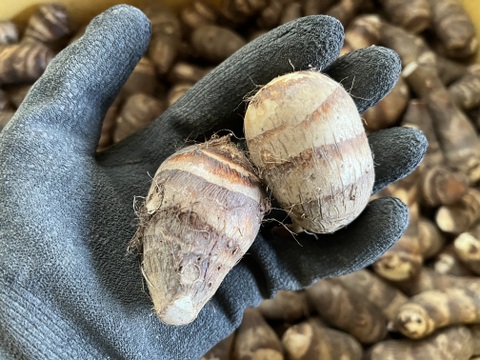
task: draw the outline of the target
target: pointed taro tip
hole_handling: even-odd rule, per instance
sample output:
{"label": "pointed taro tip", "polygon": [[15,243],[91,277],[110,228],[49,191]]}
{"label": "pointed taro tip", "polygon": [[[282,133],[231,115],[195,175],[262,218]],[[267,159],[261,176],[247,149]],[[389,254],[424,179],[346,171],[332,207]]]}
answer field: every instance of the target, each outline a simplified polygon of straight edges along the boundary
{"label": "pointed taro tip", "polygon": [[178,298],[172,303],[163,309],[157,312],[161,321],[167,324],[172,325],[178,326],[182,325],[186,325],[192,322],[197,317],[198,313],[194,305],[193,299],[189,296],[184,296],[179,298]]}

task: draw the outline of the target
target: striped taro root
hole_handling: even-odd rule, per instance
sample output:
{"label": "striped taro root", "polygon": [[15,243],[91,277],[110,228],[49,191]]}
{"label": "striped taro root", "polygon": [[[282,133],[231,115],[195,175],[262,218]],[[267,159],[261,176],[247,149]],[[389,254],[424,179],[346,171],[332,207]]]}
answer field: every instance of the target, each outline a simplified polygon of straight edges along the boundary
{"label": "striped taro root", "polygon": [[287,211],[293,222],[291,229],[295,232],[331,233],[350,223],[360,214],[365,207],[371,194],[374,180],[374,171],[372,155],[359,113],[351,97],[341,85],[325,75],[315,71],[299,71],[276,78],[257,92],[250,102],[245,117],[245,134],[251,160],[258,168],[261,176],[282,208]]}

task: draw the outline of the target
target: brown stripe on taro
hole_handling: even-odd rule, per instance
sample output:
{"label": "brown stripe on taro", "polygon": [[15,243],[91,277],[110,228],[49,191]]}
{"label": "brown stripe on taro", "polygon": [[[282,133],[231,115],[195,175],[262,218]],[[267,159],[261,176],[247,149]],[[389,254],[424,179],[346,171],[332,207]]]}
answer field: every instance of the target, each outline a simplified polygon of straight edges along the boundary
{"label": "brown stripe on taro", "polygon": [[[168,247],[179,246],[184,248],[197,249],[199,254],[202,253],[202,257],[212,255],[212,251],[218,252],[225,248],[231,249],[234,255],[238,250],[237,239],[225,236],[223,229],[219,229],[211,224],[208,220],[201,216],[206,214],[204,213],[190,209],[182,208],[177,205],[171,206],[163,206],[152,216],[157,224],[153,226],[161,227],[164,237],[153,236],[147,231],[144,235],[144,243],[149,238],[163,244]],[[179,235],[183,241],[180,242],[171,240],[168,238],[174,234],[176,239]]]}
{"label": "brown stripe on taro", "polygon": [[[357,142],[361,144],[364,135],[360,135],[352,139],[347,140],[336,145],[320,146],[314,149],[309,149],[297,156],[289,159],[282,164],[265,169],[262,175],[268,184],[273,184],[272,189],[273,194],[283,206],[290,208],[293,204],[298,204],[318,197],[321,192],[325,196],[342,193],[343,189],[354,183],[361,185],[374,177],[374,168],[364,168],[364,164],[358,159],[363,156],[371,156],[368,146],[362,148]],[[343,166],[350,166],[348,171],[344,171]],[[305,182],[313,183],[306,186]],[[282,183],[284,186],[274,186]],[[371,195],[366,193],[365,197]],[[289,190],[285,191],[286,186]]]}
{"label": "brown stripe on taro", "polygon": [[[279,94],[286,91],[278,86],[282,86],[281,81],[277,81],[274,86],[270,86],[261,88],[262,94],[262,101],[270,99],[270,100],[274,100],[278,98]],[[288,80],[289,84],[293,89],[297,85],[309,80],[308,78],[302,77],[297,78]],[[255,96],[250,99],[249,105],[256,107],[259,101],[258,97]]]}
{"label": "brown stripe on taro", "polygon": [[236,157],[234,158],[226,152],[216,151],[219,149],[215,149],[215,151],[211,151],[208,149],[202,149],[204,156],[209,157],[211,162],[217,164],[216,169],[217,167],[220,169],[233,172],[239,177],[246,181],[247,183],[251,183],[253,181],[258,182],[259,180],[255,173],[255,169],[252,165],[242,153],[242,158]]}
{"label": "brown stripe on taro", "polygon": [[[259,135],[252,138],[248,139],[248,143],[249,147],[257,147],[257,144],[261,144],[266,141],[270,141],[278,136],[278,134],[289,129],[294,128],[300,127],[300,126],[305,128],[313,122],[318,122],[319,118],[328,118],[335,108],[334,104],[338,101],[337,98],[345,90],[340,86],[338,86],[330,93],[315,111],[308,116],[303,120],[297,123],[293,123],[286,122],[270,130],[266,130]],[[250,103],[254,105],[254,100]]]}
{"label": "brown stripe on taro", "polygon": [[[192,214],[192,219],[198,219],[190,224],[191,230],[200,231],[206,231],[210,232],[214,230],[217,233],[226,233],[226,228],[215,227],[216,219],[228,214],[228,224],[221,223],[227,225],[233,228],[240,223],[249,228],[258,224],[261,220],[257,217],[252,218],[251,214],[258,214],[259,202],[241,193],[213,184],[201,177],[194,174],[179,170],[163,170],[157,181],[162,188],[164,200],[159,210],[176,208],[175,213],[179,216],[185,217],[185,214]],[[174,197],[177,192],[182,192],[189,195],[184,197],[184,202],[175,201],[175,206],[167,203],[170,193]],[[206,223],[211,224],[206,228],[198,227]],[[198,214],[204,218],[203,222],[199,222]],[[215,206],[212,206],[212,199],[215,199]],[[242,234],[238,234],[240,238]]]}
{"label": "brown stripe on taro", "polygon": [[172,157],[170,161],[173,163],[177,162],[180,163],[190,163],[193,167],[200,164],[209,173],[225,179],[229,179],[229,181],[253,188],[257,186],[253,170],[248,169],[244,169],[244,172],[238,171],[229,165],[235,165],[234,161],[230,158],[226,158],[224,159],[230,163],[228,164],[210,156],[203,151],[192,151],[179,154]]}
{"label": "brown stripe on taro", "polygon": [[360,133],[354,137],[332,144],[319,145],[313,148],[309,148],[297,155],[274,163],[265,163],[265,169],[270,169],[275,168],[275,171],[287,172],[293,169],[298,169],[298,166],[304,166],[308,167],[312,165],[313,158],[322,159],[340,157],[341,159],[354,156],[359,153],[359,149],[365,141],[365,133]]}

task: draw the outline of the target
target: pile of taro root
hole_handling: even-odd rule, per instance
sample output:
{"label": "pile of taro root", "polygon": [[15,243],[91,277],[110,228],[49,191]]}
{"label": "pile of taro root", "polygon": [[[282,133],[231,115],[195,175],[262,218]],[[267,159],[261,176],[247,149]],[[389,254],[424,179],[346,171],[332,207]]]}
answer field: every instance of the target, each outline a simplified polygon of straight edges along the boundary
{"label": "pile of taro root", "polygon": [[[195,0],[175,14],[154,1],[142,9],[152,21],[153,34],[150,46],[106,115],[99,147],[103,149],[146,126],[215,66],[249,41],[276,26],[305,15],[326,14],[339,18],[347,31],[343,53],[373,45],[381,45],[397,50],[403,64],[402,77],[392,92],[377,105],[362,114],[368,132],[394,126],[409,126],[422,129],[430,143],[424,162],[414,173],[385,189],[382,193],[397,196],[410,207],[410,221],[407,231],[397,243],[369,268],[341,277],[321,280],[301,292],[278,292],[275,298],[245,312],[243,322],[235,332],[208,352],[202,359],[423,359],[480,359],[480,202],[480,146],[478,134],[480,127],[480,65],[473,64],[478,44],[471,21],[457,0],[223,0],[216,8],[203,1]],[[83,34],[81,24],[72,24],[65,9],[59,5],[47,4],[38,7],[26,24],[20,25],[12,21],[0,22],[0,130],[9,121],[31,86],[57,52]]]}

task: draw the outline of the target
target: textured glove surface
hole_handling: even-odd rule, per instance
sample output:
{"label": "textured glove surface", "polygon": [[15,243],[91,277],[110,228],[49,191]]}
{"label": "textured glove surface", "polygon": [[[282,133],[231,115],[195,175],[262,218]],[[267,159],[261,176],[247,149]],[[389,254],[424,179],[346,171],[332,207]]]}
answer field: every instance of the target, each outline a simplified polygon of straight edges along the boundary
{"label": "textured glove surface", "polygon": [[[0,357],[63,359],[137,358],[196,359],[237,326],[246,307],[258,304],[262,297],[268,297],[280,289],[299,289],[319,278],[351,272],[370,264],[392,245],[404,231],[408,220],[407,208],[396,199],[388,198],[373,201],[354,223],[337,233],[315,240],[307,236],[296,239],[276,239],[266,226],[245,257],[229,274],[217,293],[192,324],[180,328],[162,325],[153,313],[151,300],[144,288],[138,259],[126,252],[127,244],[135,231],[135,217],[132,207],[133,195],[145,195],[150,184],[150,177],[162,161],[189,138],[204,139],[218,129],[241,130],[245,96],[277,76],[287,72],[315,67],[341,81],[352,94],[360,111],[374,105],[392,88],[400,72],[400,59],[391,51],[377,46],[352,53],[336,61],[343,42],[343,28],[334,18],[322,16],[305,17],[280,27],[250,43],[211,72],[147,129],[132,136],[101,154],[95,155],[103,115],[149,44],[150,23],[138,9],[123,5],[112,8],[93,20],[84,37],[61,52],[34,86],[13,119],[0,134],[0,293]],[[393,129],[374,133],[369,140],[375,156],[376,191],[411,172],[421,160],[426,148],[426,139],[418,132],[410,129]]]}

